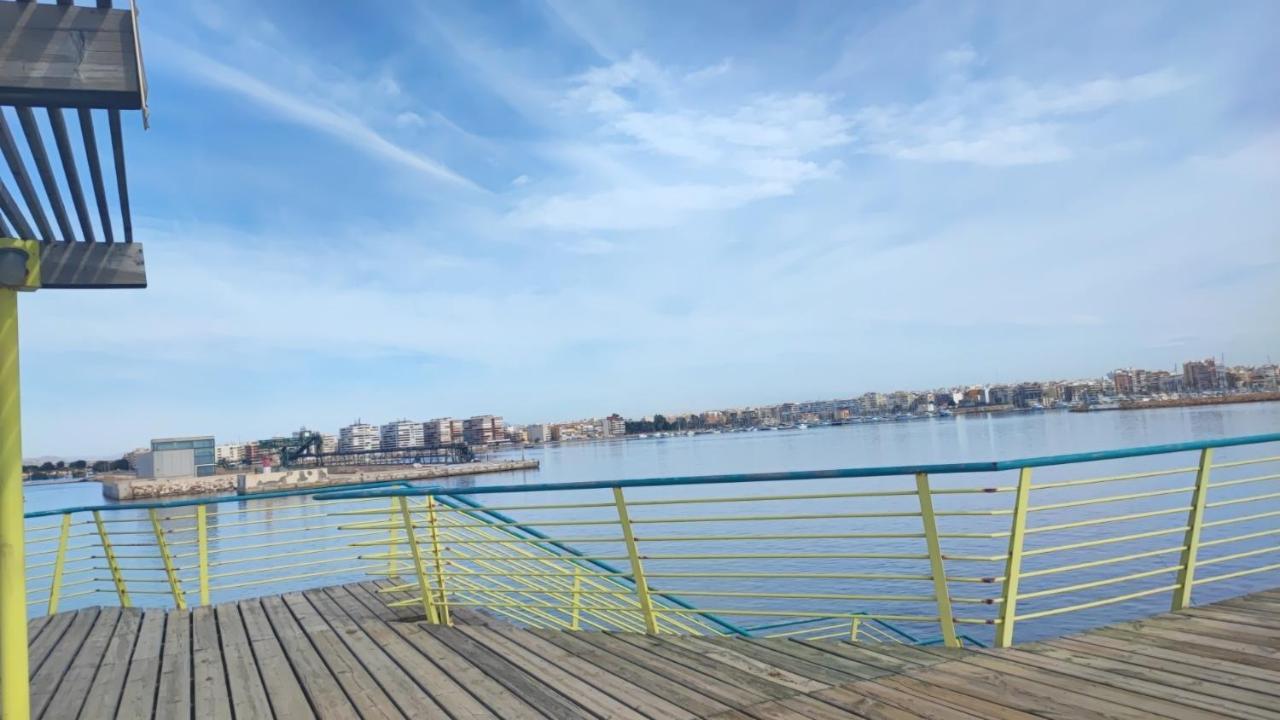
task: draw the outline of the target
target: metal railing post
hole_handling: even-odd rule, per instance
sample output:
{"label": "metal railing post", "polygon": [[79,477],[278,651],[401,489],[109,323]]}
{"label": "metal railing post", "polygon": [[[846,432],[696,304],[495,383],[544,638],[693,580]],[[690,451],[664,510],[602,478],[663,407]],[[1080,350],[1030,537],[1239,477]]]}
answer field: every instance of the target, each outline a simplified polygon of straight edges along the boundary
{"label": "metal railing post", "polygon": [[960,643],[955,630],[955,624],[938,533],[937,525],[927,473],[920,472],[915,475],[917,489],[929,558],[940,627],[945,644],[949,647],[959,647]]}
{"label": "metal railing post", "polygon": [[196,506],[198,559],[198,565],[200,604],[206,606],[210,605],[209,561],[208,540],[207,506],[202,504]]}
{"label": "metal railing post", "polygon": [[165,532],[162,526],[157,510],[153,508],[149,510],[149,515],[159,552],[174,601],[177,610],[186,610],[187,606],[184,593],[165,537]]}
{"label": "metal railing post", "polygon": [[418,545],[407,498],[400,496],[398,500],[400,512],[404,526],[406,538],[410,548],[417,580],[425,613],[429,623],[438,625],[440,621],[432,595],[432,590],[426,576],[421,551]]}
{"label": "metal railing post", "polygon": [[58,548],[50,586],[47,614],[52,615],[57,612],[60,593],[71,524],[71,513],[64,513],[61,524]]}
{"label": "metal railing post", "polygon": [[397,578],[399,575],[399,567],[396,556],[400,542],[396,527],[394,523],[395,514],[398,509],[398,504],[396,498],[392,498],[388,520],[390,527],[389,531],[388,562],[388,578]]}
{"label": "metal railing post", "polygon": [[1173,595],[1171,607],[1175,611],[1191,606],[1195,569],[1203,520],[1209,489],[1209,478],[1212,465],[1213,448],[1205,448],[1201,452],[1191,506],[1188,517],[1176,587]]}
{"label": "metal railing post", "polygon": [[572,600],[571,629],[576,631],[581,629],[581,566],[574,565],[573,581],[572,588]]}
{"label": "metal railing post", "polygon": [[94,510],[93,517],[108,566],[120,603],[122,607],[132,607],[125,582],[110,542],[100,511]]}
{"label": "metal railing post", "polygon": [[999,624],[996,630],[996,647],[1008,647],[1013,643],[1020,575],[1025,538],[1026,522],[1031,484],[1032,468],[1020,468],[1014,510],[1011,525],[999,616]]}
{"label": "metal railing post", "polygon": [[851,618],[850,642],[857,642],[860,628],[860,618],[856,617]]}
{"label": "metal railing post", "polygon": [[0,287],[0,715],[11,720],[28,720],[30,710],[25,561],[25,529],[23,492],[17,297],[16,289]]}
{"label": "metal railing post", "polygon": [[435,499],[431,496],[427,496],[427,508],[435,572],[439,593],[438,611],[444,624],[452,626],[451,617],[446,592],[443,557],[440,544],[437,515],[435,508]]}
{"label": "metal railing post", "polygon": [[619,521],[628,553],[637,597],[643,617],[647,634],[658,634],[658,629],[656,619],[640,556],[637,547],[622,488],[617,486],[612,489]]}

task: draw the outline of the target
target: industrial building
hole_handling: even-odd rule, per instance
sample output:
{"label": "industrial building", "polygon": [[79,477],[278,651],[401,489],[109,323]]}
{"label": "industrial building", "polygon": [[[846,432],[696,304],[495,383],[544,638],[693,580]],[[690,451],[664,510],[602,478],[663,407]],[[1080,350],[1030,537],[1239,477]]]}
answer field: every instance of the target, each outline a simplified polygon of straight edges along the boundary
{"label": "industrial building", "polygon": [[138,478],[154,479],[213,475],[215,471],[215,444],[213,436],[195,436],[191,437],[165,438],[152,439],[150,451],[136,454],[135,467]]}

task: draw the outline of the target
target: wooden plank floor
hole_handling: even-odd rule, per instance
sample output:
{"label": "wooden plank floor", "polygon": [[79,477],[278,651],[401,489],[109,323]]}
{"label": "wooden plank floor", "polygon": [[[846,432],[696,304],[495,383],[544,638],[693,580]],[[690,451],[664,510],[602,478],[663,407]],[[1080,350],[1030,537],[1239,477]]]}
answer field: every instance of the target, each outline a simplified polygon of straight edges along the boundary
{"label": "wooden plank floor", "polygon": [[33,716],[48,718],[291,718],[575,718],[768,720],[1096,718],[1280,719],[1280,589],[1008,650],[969,650],[770,639],[704,638],[524,630],[463,611],[455,614],[455,628],[418,623],[412,610],[387,608],[373,583],[286,594],[186,612],[94,607],[31,621],[30,630]]}

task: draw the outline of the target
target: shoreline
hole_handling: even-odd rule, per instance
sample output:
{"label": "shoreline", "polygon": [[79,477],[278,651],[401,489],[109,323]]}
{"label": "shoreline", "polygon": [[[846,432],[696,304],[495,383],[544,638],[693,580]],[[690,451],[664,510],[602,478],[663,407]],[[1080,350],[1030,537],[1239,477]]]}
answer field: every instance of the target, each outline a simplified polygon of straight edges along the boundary
{"label": "shoreline", "polygon": [[1249,394],[1211,397],[1181,398],[1177,399],[1142,401],[1127,401],[1105,406],[1090,406],[1072,407],[1069,411],[1083,413],[1128,410],[1159,409],[1168,408],[1208,406],[1230,404],[1240,404],[1264,402],[1280,402],[1280,392],[1271,392],[1267,393],[1253,393]]}

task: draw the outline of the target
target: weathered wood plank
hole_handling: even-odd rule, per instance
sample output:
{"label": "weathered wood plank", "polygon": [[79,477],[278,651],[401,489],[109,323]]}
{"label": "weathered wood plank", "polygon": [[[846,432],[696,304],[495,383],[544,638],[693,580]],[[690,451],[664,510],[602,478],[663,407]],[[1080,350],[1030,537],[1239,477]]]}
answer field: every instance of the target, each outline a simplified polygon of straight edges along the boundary
{"label": "weathered wood plank", "polygon": [[46,288],[79,289],[122,288],[145,288],[147,284],[144,258],[141,243],[105,243],[52,242],[41,244],[41,258],[40,263],[41,285]]}
{"label": "weathered wood plank", "polygon": [[231,720],[231,701],[218,631],[215,611],[209,607],[197,607],[192,612],[193,694],[194,717],[204,720]]}
{"label": "weathered wood plank", "polygon": [[971,713],[985,720],[1040,720],[1040,716],[1009,707],[990,700],[959,692],[947,687],[927,683],[918,678],[902,675],[880,678],[868,682],[883,686],[901,690],[910,695],[925,698],[929,701]]}
{"label": "weathered wood plank", "polygon": [[499,717],[543,717],[540,713],[505,686],[495,681],[466,659],[428,633],[422,631],[416,624],[398,621],[397,613],[383,605],[380,597],[374,597],[367,587],[355,587],[351,594],[359,599],[420,653],[429,658],[456,682],[470,692]]}
{"label": "weathered wood plank", "polygon": [[379,718],[394,720],[405,716],[383,689],[345,645],[335,632],[301,593],[287,593],[281,598],[341,688],[365,718]]}
{"label": "weathered wood plank", "polygon": [[[844,686],[831,688],[814,694],[809,700],[821,699],[829,708],[840,708],[841,714],[837,716],[820,708],[806,707],[803,717],[838,718],[866,718],[870,720],[919,720],[922,716],[868,694],[861,692],[857,683]],[[753,715],[753,709],[749,708],[745,711]]]}
{"label": "weathered wood plank", "polygon": [[828,685],[781,669],[734,651],[732,644],[717,641],[713,644],[700,644],[685,636],[662,636],[665,642],[705,655],[725,665],[765,677],[774,683],[802,692],[812,692],[826,688]]}
{"label": "weathered wood plank", "polygon": [[191,613],[175,609],[169,611],[167,615],[155,714],[156,720],[179,720],[189,718],[191,714],[192,665],[193,657],[191,642]]}
{"label": "weathered wood plank", "polygon": [[429,696],[402,670],[322,591],[309,591],[302,594],[325,620],[359,663],[386,692],[402,713],[411,716],[445,717],[445,713],[433,699]]}
{"label": "weathered wood plank", "polygon": [[273,712],[277,718],[298,718],[302,720],[315,717],[303,688],[292,669],[289,658],[284,652],[258,600],[246,600],[238,603],[249,643],[254,655]]}
{"label": "weathered wood plank", "polygon": [[141,624],[143,611],[131,608],[122,610],[114,632],[101,658],[101,663],[87,697],[78,717],[82,720],[110,720],[115,717]]}
{"label": "weathered wood plank", "polygon": [[[119,608],[106,608],[100,612],[97,619],[58,684],[47,689],[53,694],[43,697],[33,687],[32,704],[33,717],[46,716],[52,718],[72,718],[79,714],[104,658],[104,654],[116,629],[121,614]],[[43,706],[42,712],[36,709]]]}
{"label": "weathered wood plank", "polygon": [[795,688],[775,682],[766,673],[755,673],[744,670],[733,664],[727,664],[712,656],[694,651],[670,641],[666,638],[632,633],[620,633],[613,636],[667,660],[677,667],[683,666],[737,686],[745,690],[775,699],[790,697],[799,693]]}
{"label": "weathered wood plank", "polygon": [[29,649],[29,663],[30,675],[34,677],[68,628],[78,611],[55,614],[45,625],[40,634],[32,640]]}
{"label": "weathered wood plank", "polygon": [[[1185,647],[1171,642],[1167,646],[1145,642],[1129,641],[1096,633],[1071,637],[1069,642],[1095,649],[1105,649],[1137,660],[1166,660],[1186,668],[1190,672],[1198,672],[1203,669],[1219,669],[1233,678],[1244,680],[1253,680],[1280,686],[1280,672],[1233,661],[1194,653]],[[1065,639],[1053,641],[1060,642]]]}
{"label": "weathered wood plank", "polygon": [[141,619],[139,633],[130,662],[116,716],[121,720],[152,717],[161,662],[161,651],[167,614],[162,610],[144,610]]}
{"label": "weathered wood plank", "polygon": [[93,627],[99,614],[97,608],[87,608],[76,612],[67,629],[61,636],[31,680],[31,713],[33,717],[40,717],[45,707],[56,692],[57,688]]}
{"label": "weathered wood plank", "polygon": [[266,597],[261,600],[263,609],[280,642],[282,651],[292,666],[316,715],[324,720],[345,720],[359,714],[343,690],[280,597]]}
{"label": "weathered wood plank", "polygon": [[269,718],[273,717],[270,703],[237,604],[225,604],[214,607],[230,692],[232,710],[235,717]]}
{"label": "weathered wood plank", "polygon": [[492,718],[497,717],[460,685],[406,641],[351,594],[347,588],[339,587],[325,590],[331,599],[411,678],[452,717],[479,718]]}

